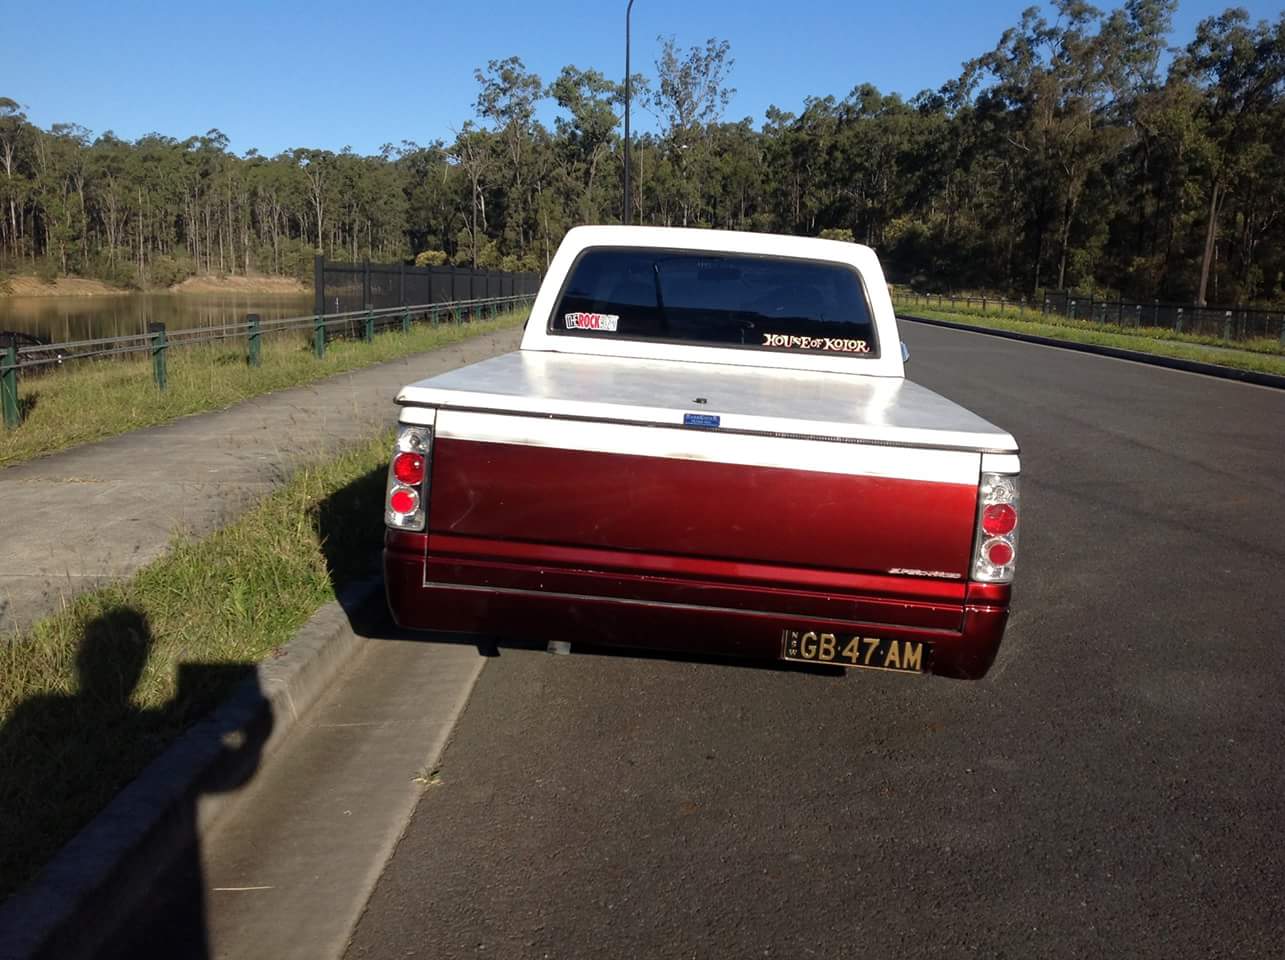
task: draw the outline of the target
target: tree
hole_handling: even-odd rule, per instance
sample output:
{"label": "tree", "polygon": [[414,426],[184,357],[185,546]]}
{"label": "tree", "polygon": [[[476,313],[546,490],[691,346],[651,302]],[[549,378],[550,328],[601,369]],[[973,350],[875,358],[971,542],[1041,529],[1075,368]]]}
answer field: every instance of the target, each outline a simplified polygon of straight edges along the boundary
{"label": "tree", "polygon": [[1246,10],[1234,7],[1219,16],[1203,19],[1197,27],[1196,36],[1175,65],[1179,76],[1188,78],[1202,88],[1206,96],[1201,108],[1207,174],[1208,212],[1196,302],[1205,303],[1216,239],[1219,214],[1229,182],[1244,174],[1245,164],[1264,134],[1264,127],[1255,121],[1280,97],[1285,79],[1285,13],[1274,26],[1263,20],[1251,28]]}
{"label": "tree", "polygon": [[524,161],[535,132],[534,114],[537,102],[544,95],[543,85],[538,75],[527,72],[521,58],[513,56],[503,60],[490,60],[486,72],[475,70],[475,77],[481,88],[475,104],[478,117],[492,121],[503,143],[509,178],[506,194],[509,205],[506,230],[519,252],[525,252],[528,238],[525,219],[529,204],[524,176]]}
{"label": "tree", "polygon": [[623,96],[622,88],[593,70],[583,71],[571,65],[564,67],[557,80],[549,86],[547,93],[570,117],[558,117],[555,121],[556,137],[565,178],[575,187],[571,191],[571,202],[578,210],[580,222],[588,223],[598,222],[602,199],[595,197],[594,190],[600,165],[605,157],[609,156],[615,129],[620,120],[612,106]]}
{"label": "tree", "polygon": [[736,90],[725,85],[726,78],[734,64],[728,42],[710,38],[703,47],[692,46],[685,55],[680,53],[674,37],[660,36],[661,50],[656,62],[657,83],[649,98],[661,121],[671,161],[678,170],[674,187],[679,191],[679,203],[682,209],[682,225],[687,226],[700,197],[701,185],[690,175],[694,171],[703,171],[709,142],[708,129],[719,120]]}

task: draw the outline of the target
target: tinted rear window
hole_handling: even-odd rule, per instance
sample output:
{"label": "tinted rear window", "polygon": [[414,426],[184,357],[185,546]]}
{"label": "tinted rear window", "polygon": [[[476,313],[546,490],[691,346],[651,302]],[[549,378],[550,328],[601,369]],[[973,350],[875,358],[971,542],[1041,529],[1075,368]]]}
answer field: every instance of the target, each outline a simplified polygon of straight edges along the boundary
{"label": "tinted rear window", "polygon": [[840,264],[782,258],[636,249],[589,249],[577,260],[549,325],[550,334],[657,341],[780,351],[848,354],[857,357],[878,357],[878,345],[861,279],[853,268]]}

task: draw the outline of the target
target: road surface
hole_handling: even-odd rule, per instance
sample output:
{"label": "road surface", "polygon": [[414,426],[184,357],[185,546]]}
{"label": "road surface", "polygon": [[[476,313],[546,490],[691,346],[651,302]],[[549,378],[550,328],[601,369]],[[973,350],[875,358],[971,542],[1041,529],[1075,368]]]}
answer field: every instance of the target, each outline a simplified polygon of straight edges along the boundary
{"label": "road surface", "polygon": [[905,324],[910,376],[1011,430],[1023,446],[1023,533],[1015,613],[996,668],[979,684],[860,672],[837,678],[727,664],[506,649],[487,664],[429,788],[357,926],[347,957],[1139,957],[1280,956],[1285,923],[1285,393],[975,334]]}
{"label": "road surface", "polygon": [[[294,752],[263,774],[237,828],[216,831],[195,872],[205,905],[159,899],[122,956],[254,958],[273,929],[272,957],[340,957],[355,920],[347,958],[1079,957],[1279,957],[1285,934],[1285,545],[1285,392],[968,333],[906,323],[911,376],[1011,430],[1023,445],[1023,529],[1015,612],[996,667],[978,683],[861,672],[838,676],[715,661],[702,662],[582,651],[561,657],[517,645],[490,652],[444,752],[396,817],[389,813],[432,748],[441,644],[409,645],[387,626],[375,634],[391,641],[353,665]],[[182,933],[194,917],[209,936]],[[391,860],[384,856],[413,808]]]}

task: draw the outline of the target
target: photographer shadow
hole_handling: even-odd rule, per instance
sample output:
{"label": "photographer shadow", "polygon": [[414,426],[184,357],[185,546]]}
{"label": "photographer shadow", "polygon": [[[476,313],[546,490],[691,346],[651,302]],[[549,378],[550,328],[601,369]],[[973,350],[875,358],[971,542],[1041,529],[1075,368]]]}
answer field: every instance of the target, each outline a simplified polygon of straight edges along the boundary
{"label": "photographer shadow", "polygon": [[[155,638],[145,613],[122,606],[102,614],[86,626],[77,651],[75,692],[34,696],[16,708],[0,733],[0,768],[6,772],[0,791],[0,873],[6,893],[29,878],[33,867],[57,857],[93,862],[102,851],[113,849],[114,833],[130,830],[131,809],[157,805],[158,796],[167,799],[161,823],[151,831],[141,856],[127,861],[129,875],[145,879],[149,870],[155,882],[125,886],[107,881],[95,894],[88,915],[58,934],[50,955],[153,956],[203,958],[210,957],[198,820],[200,798],[235,791],[254,777],[272,724],[252,664],[180,664],[174,699],[156,709],[136,706],[136,689],[145,675]],[[236,710],[209,711],[235,691]],[[207,771],[190,789],[182,773],[195,769]],[[69,837],[87,823],[86,828],[64,847]]]}

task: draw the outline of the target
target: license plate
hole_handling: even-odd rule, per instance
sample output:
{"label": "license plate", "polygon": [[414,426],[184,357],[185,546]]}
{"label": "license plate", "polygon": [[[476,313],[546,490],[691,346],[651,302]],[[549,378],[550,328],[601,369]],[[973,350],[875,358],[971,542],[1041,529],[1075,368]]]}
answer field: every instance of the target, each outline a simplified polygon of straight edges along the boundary
{"label": "license plate", "polygon": [[902,672],[921,673],[925,671],[932,646],[922,641],[871,637],[855,634],[792,630],[782,630],[783,660]]}

